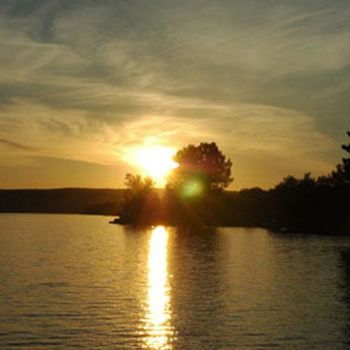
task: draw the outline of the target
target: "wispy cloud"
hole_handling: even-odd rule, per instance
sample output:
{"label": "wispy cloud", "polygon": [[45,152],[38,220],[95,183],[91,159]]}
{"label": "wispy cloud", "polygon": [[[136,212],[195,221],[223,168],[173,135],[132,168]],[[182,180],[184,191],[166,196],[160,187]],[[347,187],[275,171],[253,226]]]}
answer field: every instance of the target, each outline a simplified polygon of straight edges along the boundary
{"label": "wispy cloud", "polygon": [[[348,98],[350,87],[347,77],[350,72],[350,5],[342,0],[309,2],[299,0],[273,1],[166,1],[138,2],[105,0],[101,1],[35,1],[2,1],[0,5],[0,143],[5,147],[6,162],[15,162],[15,151],[22,149],[1,140],[24,140],[42,156],[94,162],[105,165],[119,162],[124,148],[139,142],[171,143],[177,147],[187,143],[213,139],[223,146],[231,158],[236,159],[236,183],[246,186],[252,183],[269,185],[288,172],[299,173],[310,170],[316,173],[326,171],[339,159],[338,144],[349,119]],[[274,160],[274,173],[265,170],[263,160]]]}
{"label": "wispy cloud", "polygon": [[11,148],[17,150],[27,151],[31,151],[35,150],[35,148],[28,146],[24,145],[20,143],[5,139],[1,138],[0,139],[0,145]]}

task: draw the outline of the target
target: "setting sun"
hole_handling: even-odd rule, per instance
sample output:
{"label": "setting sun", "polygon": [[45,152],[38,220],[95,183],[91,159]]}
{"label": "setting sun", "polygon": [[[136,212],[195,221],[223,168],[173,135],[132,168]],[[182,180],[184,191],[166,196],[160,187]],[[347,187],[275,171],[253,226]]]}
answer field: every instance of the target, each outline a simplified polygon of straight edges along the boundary
{"label": "setting sun", "polygon": [[177,163],[172,159],[176,151],[172,148],[164,146],[157,145],[155,146],[144,146],[135,148],[129,151],[129,155],[128,156],[129,160],[132,164],[140,169],[142,175],[151,177],[155,182],[157,186],[162,187],[165,185],[167,177],[172,170],[177,167]]}

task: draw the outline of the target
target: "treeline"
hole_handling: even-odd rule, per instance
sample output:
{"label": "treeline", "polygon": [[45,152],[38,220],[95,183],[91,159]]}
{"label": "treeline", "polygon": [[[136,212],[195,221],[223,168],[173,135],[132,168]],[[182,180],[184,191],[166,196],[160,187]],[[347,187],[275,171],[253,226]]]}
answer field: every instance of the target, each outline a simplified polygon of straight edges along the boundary
{"label": "treeline", "polygon": [[290,176],[274,188],[270,190],[263,190],[259,188],[246,189],[238,192],[217,192],[208,194],[202,197],[184,200],[172,191],[157,192],[151,191],[146,194],[138,195],[130,198],[121,213],[120,223],[146,225],[164,224],[180,226],[189,225],[263,227],[284,232],[302,232],[326,234],[350,234],[350,187],[334,186],[312,178],[307,174],[303,179],[297,179]]}
{"label": "treeline", "polygon": [[131,194],[124,190],[100,189],[64,189],[42,190],[0,190],[0,212],[35,213],[64,213],[110,215],[120,215],[124,224],[142,224],[196,225],[261,227],[290,232],[339,233],[350,234],[350,186],[336,185],[326,181],[322,178],[318,179],[311,178],[308,174],[303,178],[299,179],[289,176],[274,188],[269,190],[263,190],[259,188],[246,189],[238,192],[220,191],[209,194],[199,199],[195,198],[184,201],[171,191],[154,190],[142,195]]}
{"label": "treeline", "polygon": [[116,215],[120,212],[124,198],[125,190],[101,189],[91,189],[68,188],[64,189],[52,189],[38,190],[34,189],[14,190],[0,190],[0,212],[35,213],[66,213],[87,214]]}
{"label": "treeline", "polygon": [[[344,158],[331,174],[314,179],[309,173],[299,180],[291,175],[287,177],[273,189],[265,190],[258,188],[247,189],[239,192],[228,192],[222,191],[232,179],[230,175],[231,161],[226,159],[214,143],[208,144],[203,143],[198,146],[191,145],[180,150],[175,157],[179,166],[164,192],[160,193],[152,188],[152,182],[139,176],[127,175],[126,184],[129,188],[123,209],[118,222],[124,224],[131,224],[150,225],[154,224],[187,225],[236,226],[258,226],[288,232],[300,232],[338,234],[350,234],[350,158]],[[350,144],[341,146],[349,155],[350,151]]]}
{"label": "treeline", "polygon": [[347,185],[337,185],[331,182],[325,182],[324,178],[314,179],[307,173],[303,178],[299,179],[289,176],[274,188],[270,190],[266,191],[257,188],[244,190],[234,195],[228,200],[224,200],[224,207],[225,217],[222,218],[222,222],[243,226],[260,226],[280,231],[337,234],[350,234],[350,187]]}

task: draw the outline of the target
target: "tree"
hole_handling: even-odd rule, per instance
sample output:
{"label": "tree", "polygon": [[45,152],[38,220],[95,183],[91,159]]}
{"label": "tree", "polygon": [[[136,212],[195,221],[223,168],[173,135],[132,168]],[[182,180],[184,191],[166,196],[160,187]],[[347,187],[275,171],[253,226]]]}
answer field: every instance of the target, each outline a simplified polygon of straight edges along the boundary
{"label": "tree", "polygon": [[[350,185],[350,159],[349,157],[347,158],[343,158],[341,164],[338,164],[335,171],[333,171],[331,176],[333,180],[336,184]],[[342,145],[342,149],[345,150],[350,156],[350,144],[346,145]],[[347,133],[350,138],[350,132],[347,132]]]}
{"label": "tree", "polygon": [[178,167],[173,172],[169,185],[174,188],[180,189],[184,193],[193,196],[202,192],[217,190],[221,190],[227,187],[233,180],[231,176],[231,170],[232,164],[231,160],[225,157],[216,144],[213,142],[211,143],[201,143],[197,146],[189,145],[178,151],[174,157],[174,161],[178,163]]}
{"label": "tree", "polygon": [[128,189],[125,196],[124,201],[118,222],[123,224],[128,223],[144,225],[155,221],[155,213],[157,213],[159,205],[157,195],[154,186],[153,180],[149,177],[144,178],[140,175],[126,174],[124,182]]}
{"label": "tree", "polygon": [[128,173],[127,173],[125,177],[125,179],[124,183],[127,187],[130,193],[134,195],[138,195],[147,193],[148,192],[154,188],[154,181],[149,177],[144,178],[143,179],[141,175],[135,175]]}

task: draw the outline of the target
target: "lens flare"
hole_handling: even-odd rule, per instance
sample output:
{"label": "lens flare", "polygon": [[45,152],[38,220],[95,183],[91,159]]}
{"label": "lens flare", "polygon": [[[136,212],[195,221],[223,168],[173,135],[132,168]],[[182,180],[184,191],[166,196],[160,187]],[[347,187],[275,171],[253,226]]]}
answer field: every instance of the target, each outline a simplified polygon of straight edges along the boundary
{"label": "lens flare", "polygon": [[188,198],[195,197],[199,196],[203,191],[203,183],[199,180],[190,180],[183,185],[182,190],[181,192],[183,196]]}

